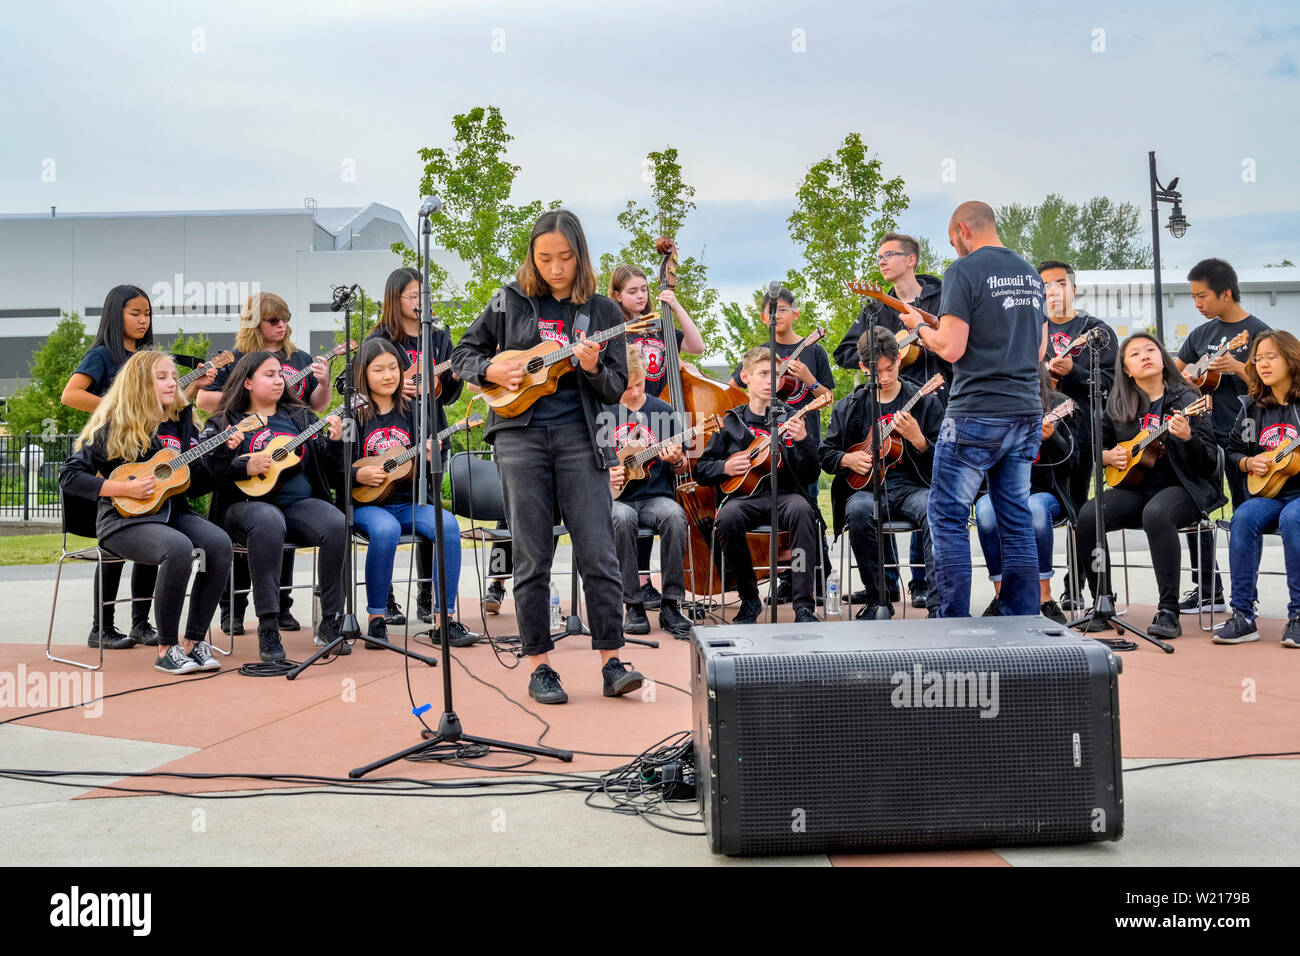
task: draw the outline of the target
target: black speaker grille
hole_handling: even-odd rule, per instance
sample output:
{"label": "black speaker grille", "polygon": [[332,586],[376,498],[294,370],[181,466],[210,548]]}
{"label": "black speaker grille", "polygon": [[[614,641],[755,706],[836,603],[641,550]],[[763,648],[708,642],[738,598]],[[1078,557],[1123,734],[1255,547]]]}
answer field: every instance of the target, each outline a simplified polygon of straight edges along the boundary
{"label": "black speaker grille", "polygon": [[[745,853],[808,852],[828,848],[886,848],[904,845],[967,845],[1057,843],[1089,839],[1097,793],[1095,732],[1110,725],[1090,712],[1090,667],[1081,647],[960,648],[853,654],[747,655],[736,657],[736,792],[722,797],[739,801],[739,828]],[[942,675],[941,691],[923,692],[936,685],[928,674]],[[921,700],[911,702],[920,673]],[[978,690],[973,705],[966,698],[972,685]]]}

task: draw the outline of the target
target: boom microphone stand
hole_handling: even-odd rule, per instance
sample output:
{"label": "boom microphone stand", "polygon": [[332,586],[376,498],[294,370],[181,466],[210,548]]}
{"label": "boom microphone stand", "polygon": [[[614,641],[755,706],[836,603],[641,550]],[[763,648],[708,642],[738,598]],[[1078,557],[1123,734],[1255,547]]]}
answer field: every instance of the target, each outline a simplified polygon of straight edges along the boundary
{"label": "boom microphone stand", "polygon": [[[1129,631],[1155,645],[1167,653],[1174,653],[1175,647],[1126,622],[1116,621],[1108,564],[1104,556],[1106,547],[1103,492],[1105,487],[1102,457],[1102,428],[1100,355],[1106,344],[1106,339],[1097,329],[1088,338],[1090,361],[1089,393],[1093,427],[1092,442],[1095,506],[1095,554],[1080,557],[1096,564],[1098,576],[1093,610],[1089,614],[1070,623],[1070,627],[1077,627],[1087,633],[1087,625],[1094,621],[1100,621],[1113,628],[1120,636]],[[1116,650],[1137,649],[1131,642],[1098,638],[1099,642],[1104,643]],[[1082,571],[1076,567],[1076,574],[1083,578]]]}

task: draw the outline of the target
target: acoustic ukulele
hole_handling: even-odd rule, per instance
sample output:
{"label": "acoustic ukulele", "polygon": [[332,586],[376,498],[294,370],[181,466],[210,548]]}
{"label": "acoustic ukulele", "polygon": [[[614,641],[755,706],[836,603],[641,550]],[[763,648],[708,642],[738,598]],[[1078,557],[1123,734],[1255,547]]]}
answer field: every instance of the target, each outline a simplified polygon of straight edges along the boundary
{"label": "acoustic ukulele", "polygon": [[[941,374],[936,373],[908,400],[881,430],[880,441],[880,461],[885,466],[881,474],[882,479],[901,459],[904,449],[902,439],[893,434],[897,415],[907,413],[921,398],[944,387],[944,380]],[[873,462],[872,467],[865,475],[850,471],[846,479],[850,487],[855,490],[861,490],[872,478],[878,463]],[[871,451],[873,443],[872,436],[874,427],[869,428],[865,440],[849,447],[848,452]]]}
{"label": "acoustic ukulele", "polygon": [[[263,497],[276,487],[284,473],[301,462],[301,457],[296,450],[328,425],[329,416],[338,414],[344,405],[340,402],[317,421],[296,436],[276,435],[256,454],[269,453],[272,460],[265,471],[236,481],[235,485],[245,494],[251,497]],[[355,409],[369,403],[363,395],[353,395],[351,408]]]}
{"label": "acoustic ukulele", "polygon": [[800,353],[808,346],[814,344],[827,335],[827,330],[823,327],[818,327],[810,335],[803,339],[789,355],[778,364],[777,373],[778,386],[776,393],[778,398],[784,399],[795,393],[803,383],[794,375],[788,372],[790,365],[799,358]]}
{"label": "acoustic ukulele", "polygon": [[[721,485],[722,492],[727,495],[737,494],[741,497],[751,495],[757,489],[761,481],[771,473],[771,435],[763,435],[756,438],[745,451],[749,462],[746,472],[727,478]],[[832,402],[833,394],[827,393],[799,410],[786,421],[779,425],[777,431],[783,434],[795,422],[809,412],[817,410]],[[784,462],[784,454],[780,461]]]}
{"label": "acoustic ukulele", "polygon": [[[413,471],[412,463],[422,450],[420,445],[408,447],[394,445],[380,455],[368,456],[357,460],[352,467],[359,469],[368,466],[379,466],[386,472],[381,484],[376,486],[353,484],[352,497],[358,504],[380,504],[388,498],[398,483],[412,475]],[[483,423],[482,417],[477,417],[450,426],[440,431],[431,440],[431,444],[440,444],[442,440],[460,431],[475,428]]]}
{"label": "acoustic ukulele", "polygon": [[[1160,446],[1156,447],[1150,455],[1145,454],[1146,449],[1158,442],[1169,429],[1173,421],[1172,417],[1155,429],[1141,431],[1132,439],[1116,444],[1128,451],[1129,459],[1128,465],[1122,469],[1112,466],[1105,467],[1105,481],[1108,486],[1114,488],[1122,485],[1135,486],[1140,483],[1159,456]],[[1205,413],[1209,408],[1209,396],[1203,396],[1181,411],[1182,416],[1189,418]]]}
{"label": "acoustic ukulele", "polygon": [[618,499],[632,482],[645,479],[647,474],[646,466],[669,445],[684,446],[690,442],[698,435],[708,435],[722,427],[721,418],[716,414],[712,414],[695,426],[654,444],[648,446],[641,442],[630,441],[618,452],[619,462],[624,469],[624,484],[612,493],[614,501]]}
{"label": "acoustic ukulele", "polygon": [[1300,472],[1300,436],[1297,436],[1268,453],[1269,457],[1268,470],[1262,475],[1249,474],[1247,478],[1247,486],[1251,496],[1274,497],[1290,477]]}
{"label": "acoustic ukulele", "polygon": [[1222,343],[1216,348],[1203,355],[1195,362],[1185,368],[1184,372],[1190,369],[1192,373],[1191,382],[1204,393],[1216,390],[1221,380],[1221,373],[1209,370],[1209,366],[1220,357],[1246,344],[1249,340],[1249,331],[1242,331],[1229,341]]}

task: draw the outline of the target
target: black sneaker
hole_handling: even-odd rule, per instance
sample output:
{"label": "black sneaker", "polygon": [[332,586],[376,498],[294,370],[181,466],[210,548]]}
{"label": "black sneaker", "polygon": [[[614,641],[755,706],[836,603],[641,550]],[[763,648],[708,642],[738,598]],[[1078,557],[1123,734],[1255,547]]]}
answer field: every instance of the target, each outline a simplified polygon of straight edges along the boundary
{"label": "black sneaker", "polygon": [[795,610],[795,617],[794,619],[796,623],[813,623],[820,622],[814,609],[805,607],[800,607]]}
{"label": "black sneaker", "polygon": [[864,605],[870,603],[870,595],[867,589],[864,588],[851,593],[848,600],[855,605]]}
{"label": "black sneaker", "polygon": [[1218,612],[1226,612],[1228,607],[1221,588],[1216,588],[1212,603],[1207,596],[1202,596],[1198,588],[1194,588],[1188,591],[1179,605],[1179,614],[1192,614]]}
{"label": "black sneaker", "polygon": [[505,587],[500,581],[492,580],[485,593],[482,601],[484,610],[488,613],[498,614],[505,595]]}
{"label": "black sneaker", "polygon": [[236,617],[232,619],[232,615],[228,609],[223,613],[222,618],[221,629],[227,634],[233,636],[242,636],[245,632],[242,613]]}
{"label": "black sneaker", "polygon": [[648,582],[641,588],[641,603],[646,610],[656,610],[661,608],[662,604],[662,594],[654,587],[652,583]]}
{"label": "black sneaker", "polygon": [[402,610],[401,606],[397,604],[393,592],[390,590],[387,601],[387,605],[383,620],[387,624],[394,626],[402,626],[406,624],[406,618]]}
{"label": "black sneaker", "polygon": [[432,623],[433,621],[431,592],[422,592],[417,595],[417,617],[420,622],[425,623]]}
{"label": "black sneaker", "polygon": [[910,596],[911,607],[917,609],[923,609],[927,607],[927,601],[929,590],[929,586],[927,582],[914,580],[909,583],[908,588]]}
{"label": "black sneaker", "polygon": [[639,690],[645,678],[633,668],[631,664],[624,663],[615,657],[608,660],[602,669],[603,685],[603,695],[607,697],[621,696]]}
{"label": "black sneaker", "polygon": [[154,669],[160,672],[175,675],[188,674],[199,670],[201,665],[181,649],[177,643],[169,646],[167,650],[163,655],[156,657],[154,664]]}
{"label": "black sneaker", "polygon": [[1259,641],[1259,634],[1255,623],[1249,621],[1239,612],[1234,611],[1233,615],[1228,621],[1217,627],[1212,636],[1212,642],[1221,644],[1235,644]]}
{"label": "black sneaker", "polygon": [[535,669],[530,677],[529,688],[529,695],[538,702],[544,704],[562,704],[568,701],[567,693],[563,690],[557,673],[547,665],[542,664]]}
{"label": "black sneaker", "polygon": [[1282,646],[1290,648],[1300,648],[1300,615],[1290,618],[1285,628],[1281,642]]}
{"label": "black sneaker", "polygon": [[1147,630],[1149,634],[1156,637],[1170,639],[1180,637],[1182,632],[1177,614],[1173,610],[1167,609],[1159,609],[1152,623]]}
{"label": "black sneaker", "polygon": [[[855,619],[862,620],[873,620],[877,619],[879,610],[882,606],[874,604],[864,604],[855,614]],[[886,619],[893,619],[894,613],[892,605],[883,606],[886,612]]]}
{"label": "black sneaker", "polygon": [[890,600],[892,604],[900,603],[902,599],[902,595],[901,588],[895,584],[890,593]]}
{"label": "black sneaker", "polygon": [[762,611],[763,604],[756,598],[746,598],[741,601],[739,610],[737,614],[733,619],[732,624],[752,624],[756,623],[759,615]]}
{"label": "black sneaker", "polygon": [[1062,611],[1068,611],[1072,612],[1081,611],[1085,609],[1082,603],[1076,604],[1067,592],[1061,598],[1058,605]]}
{"label": "black sneaker", "polygon": [[[367,633],[369,637],[379,640],[387,641],[387,617],[370,619]],[[369,641],[365,641],[365,649],[374,650],[384,649],[382,645]]]}
{"label": "black sneaker", "polygon": [[448,622],[448,642],[451,647],[461,648],[471,646],[479,640],[479,635],[466,629],[461,622],[453,619]]}
{"label": "black sneaker", "polygon": [[102,636],[99,630],[91,630],[87,640],[87,646],[94,648],[102,647],[111,650],[124,649],[134,646],[135,642],[133,638],[119,631],[113,625],[109,625],[103,629]]}
{"label": "black sneaker", "polygon": [[221,670],[221,665],[212,652],[211,645],[206,641],[198,641],[188,654],[198,665],[198,671],[217,671]]}
{"label": "black sneaker", "polygon": [[1040,614],[1060,624],[1065,625],[1067,620],[1060,605],[1055,600],[1049,600],[1040,604]]}
{"label": "black sneaker", "polygon": [[[791,603],[792,599],[792,587],[790,582],[783,578],[778,580],[777,595],[777,603],[780,605]],[[766,585],[761,588],[761,591],[764,595],[763,601],[768,602],[769,590]]]}
{"label": "black sneaker", "polygon": [[273,621],[259,622],[258,637],[259,654],[263,662],[275,662],[284,660],[286,655],[281,640],[278,622]]}
{"label": "black sneaker", "polygon": [[[327,646],[338,637],[342,621],[338,615],[323,615],[313,641],[315,646]],[[336,653],[340,656],[349,656],[353,648],[345,641],[339,644]]]}
{"label": "black sneaker", "polygon": [[159,642],[159,638],[156,630],[146,620],[132,625],[130,636],[135,642],[148,646],[158,646]]}
{"label": "black sneaker", "polygon": [[650,634],[650,625],[646,615],[644,606],[640,604],[627,604],[626,613],[623,629],[625,634],[638,635]]}
{"label": "black sneaker", "polygon": [[278,620],[278,626],[281,631],[296,631],[301,629],[301,624],[294,618],[290,612],[286,610],[282,610],[279,615]]}
{"label": "black sneaker", "polygon": [[1002,612],[999,596],[995,596],[983,612],[981,616],[1001,616]]}
{"label": "black sneaker", "polygon": [[693,626],[691,622],[681,614],[676,601],[669,599],[664,599],[661,604],[659,618],[659,626],[666,633],[677,639],[684,640],[689,639]]}

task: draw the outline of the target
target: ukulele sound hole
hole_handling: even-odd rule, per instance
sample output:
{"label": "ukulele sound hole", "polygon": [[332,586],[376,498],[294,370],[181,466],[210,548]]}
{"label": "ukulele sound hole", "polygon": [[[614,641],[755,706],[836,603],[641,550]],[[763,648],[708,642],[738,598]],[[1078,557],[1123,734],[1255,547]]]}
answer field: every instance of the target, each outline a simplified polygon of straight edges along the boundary
{"label": "ukulele sound hole", "polygon": [[159,465],[154,471],[154,476],[157,481],[166,481],[170,479],[172,475],[172,470],[170,466],[166,465]]}
{"label": "ukulele sound hole", "polygon": [[525,367],[527,374],[531,375],[537,373],[543,369],[543,359],[539,357],[534,357],[529,361]]}

